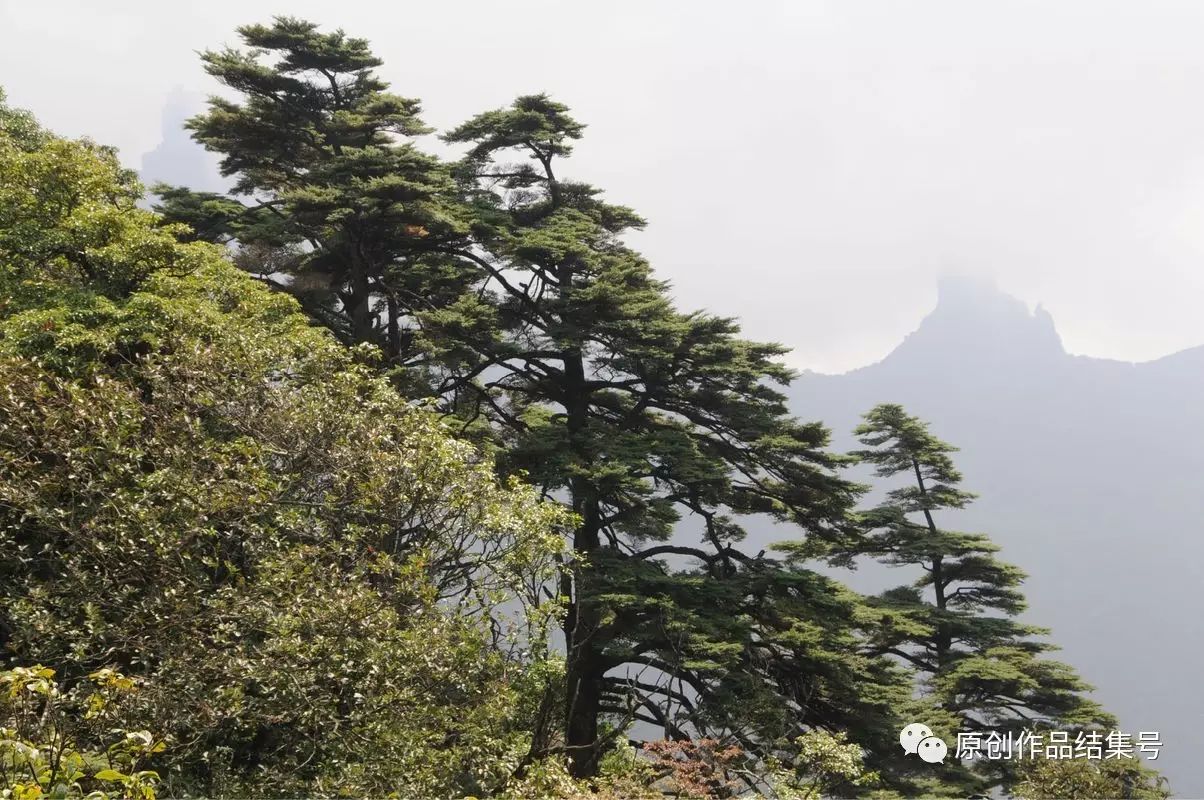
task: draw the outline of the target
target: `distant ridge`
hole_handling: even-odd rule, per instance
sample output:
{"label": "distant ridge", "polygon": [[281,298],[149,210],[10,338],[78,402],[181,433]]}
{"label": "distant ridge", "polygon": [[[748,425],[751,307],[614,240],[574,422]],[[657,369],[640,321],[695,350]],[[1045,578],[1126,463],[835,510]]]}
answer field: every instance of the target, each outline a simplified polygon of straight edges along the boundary
{"label": "distant ridge", "polygon": [[[850,449],[857,416],[879,402],[898,402],[932,423],[933,432],[961,448],[958,463],[980,500],[943,525],[988,533],[1003,548],[1002,555],[1031,574],[1025,587],[1032,623],[1050,627],[1064,657],[1098,687],[1097,698],[1118,715],[1125,731],[1158,730],[1167,744],[1156,765],[1167,774],[1177,796],[1204,797],[1204,694],[1198,690],[1204,647],[1204,345],[1139,364],[1067,354],[1049,312],[1028,306],[980,279],[950,278],[941,281],[936,308],[882,361],[838,376],[805,372],[790,389],[793,409],[802,419],[820,419],[832,428],[837,449]],[[853,585],[874,592],[916,577],[872,565],[854,572]],[[765,531],[767,543],[781,533]]]}

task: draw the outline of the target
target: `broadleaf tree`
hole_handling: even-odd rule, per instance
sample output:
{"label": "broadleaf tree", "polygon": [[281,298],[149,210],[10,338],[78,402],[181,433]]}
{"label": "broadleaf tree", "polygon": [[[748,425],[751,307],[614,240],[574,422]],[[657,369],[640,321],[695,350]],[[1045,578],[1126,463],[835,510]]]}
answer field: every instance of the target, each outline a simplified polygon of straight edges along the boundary
{"label": "broadleaf tree", "polygon": [[[206,243],[181,243],[135,202],[138,186],[107,149],[53,137],[0,104],[0,695],[0,797],[99,796],[117,781],[113,796],[148,798],[155,782],[169,796],[495,796],[509,783],[530,726],[525,682],[558,664],[527,655],[549,605],[529,591],[554,575],[568,514],[516,481],[500,483],[490,462],[379,376],[364,348],[348,349],[300,313],[296,303],[257,284]],[[89,680],[114,670],[127,676],[131,692],[119,705],[100,705]],[[146,743],[137,760],[121,748]],[[60,689],[71,708],[51,702]]]}

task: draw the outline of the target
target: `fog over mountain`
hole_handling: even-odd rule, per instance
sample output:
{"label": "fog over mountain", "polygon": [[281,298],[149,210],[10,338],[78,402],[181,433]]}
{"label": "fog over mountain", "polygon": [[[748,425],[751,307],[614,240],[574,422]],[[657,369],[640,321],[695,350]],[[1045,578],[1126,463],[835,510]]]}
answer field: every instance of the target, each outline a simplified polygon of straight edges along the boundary
{"label": "fog over mountain", "polygon": [[[851,432],[860,414],[879,402],[896,402],[930,422],[936,435],[962,448],[957,461],[965,476],[964,487],[982,495],[970,508],[937,521],[947,528],[988,533],[1002,548],[1001,556],[1027,570],[1028,621],[1054,629],[1052,639],[1064,649],[1059,657],[1075,666],[1097,689],[1097,699],[1119,716],[1124,731],[1160,731],[1164,746],[1157,762],[1179,796],[1204,796],[1204,694],[1199,689],[1204,641],[1204,564],[1204,346],[1139,364],[1067,355],[1050,316],[975,280],[949,279],[941,283],[938,305],[906,339],[881,362],[840,375],[803,374],[791,388],[794,411],[804,419],[821,419],[834,430],[834,446],[843,451],[855,446]],[[871,565],[843,578],[862,591],[876,591],[911,580],[904,572]]]}
{"label": "fog over mountain", "polygon": [[184,125],[188,118],[204,110],[204,95],[176,87],[163,107],[161,124],[162,140],[154,149],[145,153],[141,158],[140,178],[148,187],[159,181],[200,191],[226,191],[229,182],[221,177],[218,169],[219,159],[216,154],[210,153],[192,139]]}

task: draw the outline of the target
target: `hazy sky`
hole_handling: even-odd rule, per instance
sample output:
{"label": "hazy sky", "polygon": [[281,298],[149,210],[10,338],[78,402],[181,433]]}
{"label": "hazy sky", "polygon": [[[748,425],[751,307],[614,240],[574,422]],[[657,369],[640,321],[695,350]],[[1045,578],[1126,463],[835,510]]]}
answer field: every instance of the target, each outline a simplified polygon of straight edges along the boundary
{"label": "hazy sky", "polygon": [[161,111],[174,89],[213,92],[194,51],[237,41],[233,28],[286,12],[370,38],[395,92],[422,98],[427,122],[442,129],[521,94],[547,90],[590,126],[565,174],[594,182],[650,219],[650,228],[632,240],[674,284],[680,304],[740,316],[748,334],[792,345],[795,365],[828,371],[848,369],[882,357],[933,305],[938,274],[992,275],[1003,289],[1050,310],[1071,352],[1133,360],[1152,359],[1204,340],[1204,3],[1143,0],[884,2],[655,2],[498,0],[415,2],[208,0],[201,2],[0,0],[0,78],[13,104],[29,108],[57,131],[118,145],[131,167],[159,143]]}

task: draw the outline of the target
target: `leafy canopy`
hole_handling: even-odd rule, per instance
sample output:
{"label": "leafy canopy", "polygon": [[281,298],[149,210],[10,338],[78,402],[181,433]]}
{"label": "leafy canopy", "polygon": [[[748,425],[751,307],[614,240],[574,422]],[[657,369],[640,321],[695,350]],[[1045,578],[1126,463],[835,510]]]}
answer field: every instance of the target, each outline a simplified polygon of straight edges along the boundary
{"label": "leafy canopy", "polygon": [[[256,284],[208,244],[182,244],[131,203],[139,189],[105,151],[24,128],[16,134],[7,125],[0,133],[0,174],[24,176],[0,196],[0,553],[0,668],[47,664],[69,694],[99,670],[116,669],[138,684],[134,695],[113,712],[112,727],[150,731],[163,744],[146,763],[169,794],[486,794],[505,786],[529,743],[526,672],[539,657],[542,627],[557,611],[531,593],[551,575],[567,515],[520,484],[498,482],[491,465],[429,413],[400,397],[360,350],[349,350],[309,323],[292,300]],[[104,752],[107,731],[73,728],[73,753]],[[36,259],[29,253],[57,253],[74,242],[103,273],[79,269],[72,254]],[[76,176],[69,205],[60,203],[65,176]]]}

